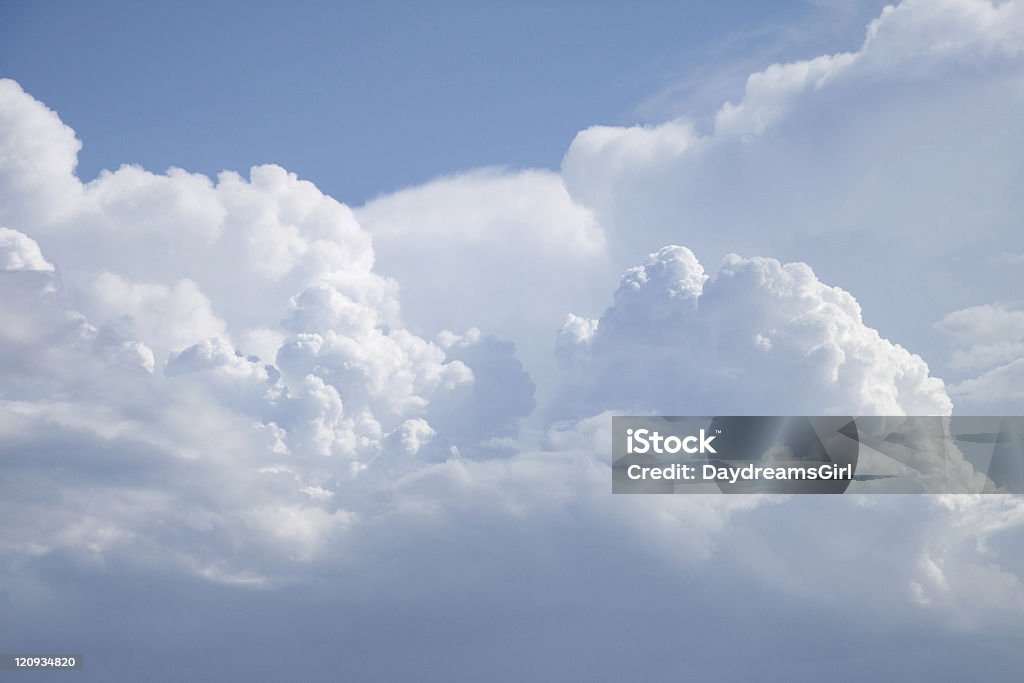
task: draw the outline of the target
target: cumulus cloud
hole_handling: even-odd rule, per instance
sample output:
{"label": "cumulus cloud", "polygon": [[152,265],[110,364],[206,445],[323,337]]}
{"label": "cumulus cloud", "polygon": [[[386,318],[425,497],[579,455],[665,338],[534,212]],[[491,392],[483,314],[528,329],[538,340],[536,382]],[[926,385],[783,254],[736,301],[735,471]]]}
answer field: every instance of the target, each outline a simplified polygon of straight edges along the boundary
{"label": "cumulus cloud", "polygon": [[658,244],[685,244],[704,260],[715,261],[730,252],[766,255],[785,261],[808,261],[823,278],[853,293],[869,312],[873,326],[938,364],[944,346],[930,326],[953,306],[999,299],[1021,291],[1017,269],[1006,259],[993,265],[992,252],[1024,252],[1017,219],[1024,207],[1006,183],[1016,176],[1024,134],[1019,113],[1024,105],[1024,12],[1020,2],[991,3],[986,0],[907,1],[884,11],[869,27],[860,48],[771,66],[749,76],[742,94],[719,108],[710,127],[698,126],[699,112],[644,126],[594,126],[578,133],[562,160],[561,175],[571,197],[594,213],[619,269],[634,263]]}
{"label": "cumulus cloud", "polygon": [[690,249],[670,245],[648,256],[643,265],[628,269],[615,293],[613,302],[596,321],[569,316],[559,340],[560,359],[567,374],[565,405],[585,414],[600,406],[636,412],[688,415],[705,414],[777,414],[782,409],[800,414],[897,415],[948,415],[953,407],[940,380],[932,377],[921,358],[886,340],[863,322],[860,307],[850,293],[821,283],[805,263],[783,264],[773,259],[727,256],[716,276],[709,279]]}
{"label": "cumulus cloud", "polygon": [[[227,560],[214,548],[230,546],[232,537],[247,536],[255,556],[273,557],[279,525],[308,516],[327,532],[321,511],[330,519],[346,515],[343,509],[325,510],[301,505],[300,486],[283,486],[258,471],[281,455],[275,446],[281,435],[269,425],[249,418],[229,400],[202,386],[172,381],[153,374],[153,354],[146,345],[94,324],[66,306],[52,270],[19,270],[3,272],[4,295],[0,304],[4,324],[0,342],[5,365],[0,381],[5,472],[3,550],[15,557],[70,552],[97,564],[123,552],[189,573],[204,574],[212,562],[222,566]],[[170,374],[218,367],[235,385],[262,380],[239,361],[229,367],[224,348],[212,343],[174,362]],[[286,541],[288,551],[307,558],[313,541],[307,536]]]}
{"label": "cumulus cloud", "polygon": [[[401,323],[395,282],[375,274],[372,244],[348,208],[275,165],[255,167],[247,179],[227,171],[214,180],[177,169],[158,175],[130,165],[83,184],[73,173],[78,143],[57,116],[7,80],[1,92],[9,104],[0,134],[2,178],[16,178],[0,190],[18,198],[0,210],[17,228],[0,229],[3,353],[0,396],[8,416],[4,441],[16,454],[33,433],[48,436],[31,448],[45,454],[41,468],[17,456],[8,460],[10,474],[32,497],[11,491],[7,501],[12,536],[5,548],[16,555],[80,551],[97,559],[140,555],[214,580],[264,583],[291,562],[310,563],[358,521],[367,499],[380,505],[382,482],[413,466],[433,446],[443,461],[449,446],[513,434],[517,420],[532,409],[533,386],[510,346],[493,337],[445,338],[454,360],[443,347],[407,331]],[[60,491],[32,483],[38,472],[75,481],[59,515],[46,515]],[[458,421],[460,405],[485,415],[469,436]],[[495,398],[502,382],[508,382],[509,400],[484,408],[472,402]],[[244,554],[226,552],[239,538],[247,540]],[[39,144],[58,146],[51,154],[37,153]],[[63,193],[57,213],[47,209]],[[125,470],[108,481],[103,474]]]}
{"label": "cumulus cloud", "polygon": [[350,210],[309,183],[272,164],[252,168],[248,178],[226,171],[215,180],[173,168],[163,175],[134,166],[124,166],[83,184],[73,172],[79,143],[57,116],[8,79],[2,84],[4,119],[0,132],[4,153],[0,159],[4,201],[0,203],[0,224],[30,234],[59,266],[71,302],[99,322],[120,321],[125,331],[170,352],[213,334],[245,339],[281,322],[293,297],[310,287],[332,287],[355,302],[375,311],[382,324],[394,326],[399,322],[395,283],[373,273],[374,256],[369,235],[361,229]]}
{"label": "cumulus cloud", "polygon": [[[74,210],[82,192],[81,185],[73,175],[81,145],[72,129],[61,122],[57,114],[26,94],[18,83],[9,79],[0,79],[0,130],[9,132],[0,138],[0,188],[0,223],[15,227],[25,220],[38,221],[50,221],[59,218],[63,213]],[[15,130],[19,132],[15,135],[8,133]]]}
{"label": "cumulus cloud", "polygon": [[181,350],[197,340],[209,337],[227,337],[226,324],[213,312],[211,302],[200,290],[195,282],[189,279],[182,279],[170,286],[154,283],[132,282],[115,273],[104,271],[89,280],[76,294],[80,310],[91,318],[106,321],[123,336],[147,340],[151,348],[160,352],[163,361],[169,352]]}
{"label": "cumulus cloud", "polygon": [[558,174],[541,170],[481,169],[376,198],[357,210],[359,221],[373,236],[382,272],[402,278],[404,308],[411,327],[432,334],[441,329],[464,330],[475,327],[516,343],[517,352],[540,386],[539,392],[549,394],[548,378],[552,376],[551,334],[567,310],[599,305],[594,295],[609,275],[604,233],[591,211],[571,198]]}
{"label": "cumulus cloud", "polygon": [[3,256],[2,270],[6,272],[23,270],[32,271],[54,271],[53,265],[43,258],[37,243],[20,232],[6,228],[0,227],[0,252]]}
{"label": "cumulus cloud", "polygon": [[[154,372],[197,383],[202,374],[248,414],[284,429],[275,411],[319,396],[326,404],[309,415],[321,426],[315,441],[348,451],[362,440],[342,432],[357,425],[372,425],[382,438],[408,419],[424,418],[430,400],[473,380],[472,371],[462,362],[448,359],[441,347],[406,330],[401,321],[395,282],[375,273],[372,242],[349,208],[322,193],[312,184],[272,164],[253,168],[248,179],[228,171],[214,180],[176,168],[160,175],[129,165],[82,184],[65,158],[78,152],[74,135],[56,116],[12,82],[5,82],[3,95],[11,104],[1,133],[7,153],[0,162],[8,176],[36,184],[39,193],[54,191],[54,185],[75,187],[74,200],[64,199],[59,216],[46,212],[41,201],[5,215],[23,227],[59,265],[64,304],[104,330],[147,347],[154,355]],[[10,267],[44,263],[39,248],[10,231],[2,234]],[[34,144],[56,145],[61,153],[36,154]],[[13,182],[4,188],[26,200],[27,190]],[[342,401],[344,417],[331,418],[336,401]],[[294,418],[288,426],[297,433],[304,430]],[[45,172],[28,173],[32,164],[45,166]],[[268,399],[265,383],[275,385]]]}
{"label": "cumulus cloud", "polygon": [[502,441],[516,436],[522,420],[530,416],[536,407],[535,388],[533,380],[520,361],[514,344],[491,335],[483,335],[479,329],[473,328],[460,335],[447,331],[439,335],[438,342],[450,358],[466,365],[473,372],[473,381],[461,387],[450,400],[433,404],[429,413],[431,422],[440,426],[452,444],[466,453],[487,445],[500,446]]}
{"label": "cumulus cloud", "polygon": [[[472,330],[463,335],[444,333],[439,347],[411,337],[375,337],[372,343],[400,369],[404,353],[428,353],[427,384],[446,381],[441,347],[466,360],[447,364],[459,378],[476,380],[462,398],[466,409],[493,398],[493,405],[477,407],[480,422],[448,436],[422,417],[401,417],[419,411],[421,401],[382,407],[374,402],[370,384],[348,377],[336,387],[327,370],[295,374],[241,353],[225,340],[216,336],[171,354],[161,375],[124,350],[147,349],[139,343],[104,334],[67,306],[53,270],[17,268],[3,274],[18,278],[21,296],[0,299],[3,315],[2,358],[16,361],[2,373],[0,437],[5,465],[2,552],[21,561],[63,555],[95,567],[158,568],[235,586],[273,586],[302,575],[311,564],[344,568],[351,548],[379,553],[379,536],[412,549],[411,529],[460,534],[463,517],[514,536],[517,525],[526,523],[548,543],[551,519],[570,519],[568,509],[580,506],[592,518],[667,545],[684,566],[710,554],[713,535],[734,513],[757,505],[756,499],[672,500],[673,514],[664,514],[656,499],[636,501],[620,518],[606,510],[608,415],[553,429],[545,448],[474,461],[448,451],[423,457],[435,442],[471,444],[485,437],[512,434],[513,420],[532,409],[531,387],[509,344]],[[342,351],[330,347],[343,339],[329,330],[321,340],[316,333],[296,333],[321,353],[314,368],[341,368],[348,362],[331,362],[326,355],[357,349],[352,340]],[[415,376],[389,377],[389,383],[422,392]],[[19,234],[7,242],[34,253],[32,240]],[[502,401],[515,408],[502,418]],[[348,392],[352,386],[364,386],[363,395]],[[656,525],[647,524],[648,513],[660,518]]]}
{"label": "cumulus cloud", "polygon": [[136,340],[120,338],[112,329],[92,325],[80,314],[65,309],[60,300],[61,284],[53,266],[44,258],[34,240],[19,232],[4,228],[0,233],[0,262],[6,263],[0,274],[4,294],[0,317],[3,349],[0,380],[6,388],[4,396],[11,397],[45,398],[49,392],[66,393],[71,389],[81,390],[99,378],[102,364],[111,363],[123,369],[140,369],[148,373],[153,371],[154,361],[152,350]]}

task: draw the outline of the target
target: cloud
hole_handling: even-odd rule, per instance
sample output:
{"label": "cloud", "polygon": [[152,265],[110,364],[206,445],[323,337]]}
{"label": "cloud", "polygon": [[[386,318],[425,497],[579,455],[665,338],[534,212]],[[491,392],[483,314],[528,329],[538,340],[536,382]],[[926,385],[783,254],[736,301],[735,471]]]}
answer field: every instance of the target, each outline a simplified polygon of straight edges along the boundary
{"label": "cloud", "polygon": [[159,352],[161,360],[166,360],[167,354],[184,348],[200,338],[227,336],[225,323],[213,312],[211,302],[200,290],[195,282],[189,279],[182,279],[170,286],[129,281],[115,273],[104,271],[89,279],[75,295],[80,309],[90,318],[106,321],[124,337],[146,340],[149,347]]}
{"label": "cloud", "polygon": [[567,310],[598,303],[593,294],[609,274],[604,234],[590,210],[571,199],[558,174],[542,170],[479,169],[376,198],[356,211],[360,222],[373,236],[381,271],[401,278],[406,313],[411,327],[432,334],[441,329],[464,330],[475,327],[515,343],[517,350],[545,397],[552,391],[547,378],[553,377],[552,334]]}
{"label": "cloud", "polygon": [[[366,617],[345,633],[393,648],[394,640],[373,635],[409,627],[387,606],[428,616],[421,634],[483,638],[493,653],[510,638],[537,645],[529,620],[550,642],[601,643],[600,663],[623,651],[608,614],[659,625],[668,652],[678,652],[680,622],[693,641],[713,619],[747,623],[750,612],[789,616],[779,629],[769,620],[754,644],[766,656],[821,635],[808,610],[844,625],[873,653],[875,628],[958,647],[949,628],[974,629],[1019,646],[1018,514],[1009,499],[964,511],[971,523],[949,530],[961,509],[921,499],[611,496],[608,446],[611,411],[674,413],[948,414],[952,407],[942,382],[900,342],[950,309],[1016,283],[1011,262],[992,269],[990,241],[1019,253],[1019,198],[1011,189],[1020,149],[1019,6],[963,0],[933,6],[912,2],[883,14],[859,51],[765,69],[708,132],[683,119],[649,127],[587,129],[572,142],[560,171],[473,171],[379,198],[355,212],[274,164],[210,178],[175,168],[161,174],[128,165],[83,184],[73,173],[79,142],[57,116],[11,81],[0,81],[0,456],[0,539],[6,600],[38,627],[37,595],[90,590],[110,577],[173,588],[142,592],[147,605],[194,581],[247,589],[246,600],[281,608],[300,586],[325,591],[320,604]],[[698,661],[709,676],[734,652]],[[665,608],[677,601],[707,618]]]}
{"label": "cloud", "polygon": [[967,346],[955,350],[951,362],[953,368],[963,370],[991,368],[1024,356],[1024,311],[1015,306],[998,303],[967,308],[950,313],[936,324],[937,329],[948,336],[957,346]]}
{"label": "cloud", "polygon": [[629,412],[689,415],[704,414],[775,414],[792,411],[798,414],[899,415],[905,414],[948,415],[952,407],[941,380],[931,377],[921,358],[888,341],[864,323],[856,300],[844,290],[822,284],[806,264],[782,264],[773,259],[727,256],[716,276],[709,279],[690,249],[670,245],[648,256],[643,265],[626,270],[609,308],[596,321],[569,316],[559,342],[560,360],[568,378],[564,402],[575,414],[595,412],[596,408],[615,408]]}
{"label": "cloud", "polygon": [[[4,438],[13,489],[6,491],[7,551],[15,557],[69,553],[95,562],[152,562],[213,580],[267,585],[326,553],[384,499],[383,482],[424,460],[424,450],[480,441],[513,433],[516,421],[532,408],[533,387],[510,346],[493,337],[447,337],[446,345],[468,363],[448,357],[444,348],[406,330],[401,324],[396,284],[374,273],[372,243],[349,209],[275,165],[252,168],[248,179],[226,171],[215,180],[173,168],[161,176],[130,165],[82,184],[61,154],[77,152],[78,142],[57,117],[9,81],[2,92],[10,103],[0,135],[2,178],[19,178],[0,188],[20,199],[4,206],[4,216],[20,227],[0,231],[2,358],[0,397],[6,414]],[[496,385],[509,381],[508,414],[496,401],[485,410],[471,402],[503,397]],[[460,405],[481,415],[470,435],[456,419]],[[56,213],[41,198],[72,188]],[[36,144],[58,145],[60,153],[37,154]],[[266,357],[241,351],[239,343],[253,343]],[[67,493],[43,482],[67,480]]]}
{"label": "cloud", "polygon": [[[82,148],[72,129],[61,122],[57,114],[26,94],[18,83],[9,79],[0,79],[0,129],[8,133],[0,137],[0,183],[0,224],[16,227],[25,220],[49,222],[57,219],[66,212],[75,210],[82,191],[81,185],[74,176],[78,151]],[[18,134],[9,134],[17,129]]]}
{"label": "cloud", "polygon": [[18,231],[0,227],[0,252],[3,256],[2,270],[6,272],[23,270],[32,271],[54,271],[53,265],[43,258],[37,243]]}
{"label": "cloud", "polygon": [[604,232],[616,267],[627,268],[659,244],[682,244],[710,263],[729,253],[757,254],[813,264],[817,274],[853,293],[869,313],[873,326],[937,364],[943,348],[931,325],[953,306],[1000,299],[1020,290],[1016,267],[1004,260],[993,266],[992,245],[1010,254],[1024,251],[1017,218],[1024,208],[1012,187],[1024,138],[1019,112],[1024,106],[1024,13],[1020,2],[991,3],[984,0],[907,1],[885,11],[870,26],[860,49],[772,65],[749,76],[741,97],[718,108],[712,126],[700,126],[701,113],[644,126],[595,126],[579,132],[562,159],[561,176],[572,199],[591,211]]}
{"label": "cloud", "polygon": [[[1018,113],[1024,105],[1024,13],[1020,2],[991,3],[986,0],[910,1],[888,8],[868,26],[859,48],[771,65],[750,75],[740,96],[719,106],[710,118],[700,111],[652,125],[593,126],[578,133],[566,152],[559,173],[480,170],[441,179],[373,200],[356,212],[376,238],[385,272],[402,276],[416,327],[460,329],[477,326],[514,341],[536,382],[542,407],[555,401],[548,330],[569,311],[594,319],[603,305],[598,293],[614,286],[616,276],[661,244],[683,244],[708,263],[731,253],[759,254],[787,262],[809,262],[823,279],[853,294],[865,309],[872,327],[940,368],[946,347],[932,325],[953,307],[1002,298],[1021,289],[1012,259],[992,260],[992,243],[1008,255],[1024,251],[1017,218],[1024,209],[1012,187],[1024,138]],[[580,249],[581,224],[600,237],[600,254]],[[513,282],[517,301],[534,301],[530,311],[506,302]],[[477,286],[452,298],[470,280]]]}
{"label": "cloud", "polygon": [[[100,323],[119,321],[128,333],[138,335],[155,347],[176,351],[213,333],[244,339],[278,325],[292,297],[310,287],[333,287],[355,302],[376,310],[383,324],[397,325],[399,314],[394,283],[373,273],[374,256],[369,235],[361,229],[349,208],[320,192],[315,186],[272,164],[252,168],[248,179],[226,171],[215,180],[172,167],[166,174],[155,174],[133,165],[106,172],[84,184],[73,173],[80,143],[56,115],[8,79],[0,87],[5,109],[0,134],[1,224],[30,235],[59,267],[70,300]],[[155,318],[175,319],[173,334],[155,324]],[[180,318],[191,310],[198,317],[190,322]]]}
{"label": "cloud", "polygon": [[979,620],[990,622],[996,618],[1012,629],[1024,609],[1024,583],[1014,569],[1023,558],[1015,541],[1024,523],[1024,499],[1012,496],[964,496],[949,495],[936,498],[934,505],[940,512],[935,535],[923,549],[919,558],[917,576],[910,584],[914,598],[928,610],[942,610],[953,615],[957,627],[968,630],[976,626]]}
{"label": "cloud", "polygon": [[810,60],[783,64],[774,64],[764,71],[753,74],[747,79],[743,100],[738,104],[726,103],[715,117],[714,132],[716,137],[729,138],[761,135],[785,116],[787,108],[796,97],[806,91],[821,88],[855,62],[855,56],[847,52],[835,55],[825,55]]}
{"label": "cloud", "polygon": [[[361,228],[350,209],[277,165],[254,166],[247,180],[234,172],[223,172],[215,180],[176,168],[159,175],[128,165],[83,184],[74,175],[74,163],[50,163],[45,174],[25,170],[50,158],[36,153],[36,144],[58,145],[61,160],[79,150],[73,134],[56,116],[10,81],[2,93],[12,103],[0,137],[9,154],[0,159],[4,173],[35,185],[41,194],[66,186],[78,188],[56,216],[38,204],[10,216],[59,264],[62,306],[81,314],[98,328],[152,350],[154,371],[197,386],[204,381],[232,407],[279,429],[308,432],[295,414],[279,415],[318,397],[325,405],[302,415],[320,426],[316,439],[309,434],[296,440],[350,452],[369,438],[379,450],[381,438],[408,420],[423,419],[430,401],[473,381],[473,373],[463,362],[450,360],[439,346],[408,331],[402,323],[395,282],[374,273],[374,253],[369,234]],[[10,263],[40,262],[40,251],[13,233],[4,233]],[[25,188],[12,182],[11,191],[24,199]],[[341,416],[332,417],[337,400],[342,402]]]}
{"label": "cloud", "polygon": [[43,257],[36,242],[22,233],[4,227],[0,232],[0,262],[5,264],[0,274],[4,295],[0,310],[2,354],[0,382],[5,388],[3,396],[25,396],[40,400],[50,393],[88,387],[107,363],[130,371],[141,370],[148,374],[153,371],[153,353],[144,343],[120,337],[108,328],[94,326],[78,313],[64,309],[60,299],[61,284],[53,266]]}
{"label": "cloud", "polygon": [[950,366],[964,374],[975,374],[951,385],[950,392],[966,407],[972,410],[983,410],[997,413],[1024,408],[1024,392],[1021,388],[1024,377],[1024,313],[1017,304],[996,303],[970,307],[949,313],[936,324],[936,328],[947,336],[954,345]]}
{"label": "cloud", "polygon": [[[206,562],[223,560],[212,548],[230,544],[229,538],[252,526],[252,546],[272,547],[263,529],[246,520],[252,505],[284,505],[298,493],[269,487],[255,469],[275,456],[273,431],[256,425],[211,392],[154,375],[153,353],[141,342],[122,338],[109,328],[96,326],[66,306],[54,270],[5,270],[0,313],[4,323],[0,339],[4,367],[0,379],[0,401],[4,417],[0,426],[5,471],[3,552],[14,559],[67,551],[87,562],[102,564],[123,552],[189,572],[200,571]],[[252,460],[238,459],[245,452]]]}
{"label": "cloud", "polygon": [[1011,362],[989,370],[977,377],[962,381],[952,386],[950,390],[953,395],[971,402],[976,405],[980,405],[1001,410],[1020,408],[1024,403],[1024,358],[1019,358]]}
{"label": "cloud", "polygon": [[429,416],[432,423],[439,425],[452,444],[467,454],[486,446],[501,446],[501,439],[509,439],[514,449],[521,421],[532,415],[536,406],[535,384],[519,359],[514,344],[491,335],[483,335],[479,329],[473,328],[461,335],[445,331],[437,339],[448,357],[467,366],[473,372],[473,381],[462,386],[447,400],[430,406]]}

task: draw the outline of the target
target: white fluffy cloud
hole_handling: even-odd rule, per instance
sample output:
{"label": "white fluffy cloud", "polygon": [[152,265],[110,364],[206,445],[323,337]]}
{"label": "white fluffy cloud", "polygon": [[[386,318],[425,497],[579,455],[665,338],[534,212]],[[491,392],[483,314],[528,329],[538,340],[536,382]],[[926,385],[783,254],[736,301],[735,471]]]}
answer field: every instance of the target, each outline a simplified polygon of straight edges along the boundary
{"label": "white fluffy cloud", "polygon": [[176,351],[211,334],[245,339],[282,321],[291,299],[309,287],[332,287],[359,305],[372,309],[381,324],[397,325],[398,310],[394,283],[372,273],[374,256],[369,235],[359,227],[350,209],[279,167],[271,165],[252,168],[248,179],[226,171],[215,180],[175,168],[158,175],[134,166],[124,166],[84,184],[73,174],[79,142],[56,115],[10,80],[0,81],[0,101],[4,114],[2,136],[0,224],[29,234],[59,266],[71,303],[99,321],[122,320],[124,329],[154,346]]}
{"label": "white fluffy cloud", "polygon": [[628,269],[615,293],[613,303],[597,321],[570,316],[563,329],[558,350],[568,377],[564,405],[586,414],[598,406],[632,411],[687,415],[706,414],[772,414],[793,411],[799,414],[898,415],[905,414],[948,415],[953,407],[940,380],[929,376],[927,365],[918,357],[884,339],[864,323],[856,300],[845,291],[821,283],[806,264],[782,264],[772,259],[728,256],[715,277],[710,280],[690,250],[672,245],[650,255],[643,265]]}
{"label": "white fluffy cloud", "polygon": [[986,0],[907,1],[886,10],[871,25],[859,49],[770,66],[748,78],[744,91],[720,108],[710,128],[701,127],[694,112],[660,124],[626,127],[596,126],[579,132],[562,161],[562,178],[573,199],[591,210],[604,231],[617,265],[624,268],[660,244],[683,244],[710,263],[733,251],[811,263],[822,278],[855,294],[882,335],[914,348],[934,365],[945,359],[931,324],[953,307],[1023,296],[1018,267],[998,255],[1024,251],[1018,218],[1024,210],[1020,193],[1010,190],[1018,176],[1024,130],[1019,113],[1024,107],[1024,11],[1020,2],[993,3]]}
{"label": "white fluffy cloud", "polygon": [[[232,406],[267,401],[261,381],[279,385],[275,390],[283,405],[307,390],[305,401],[319,395],[328,405],[314,412],[321,424],[321,443],[337,443],[344,450],[361,441],[345,432],[324,441],[326,430],[375,423],[380,438],[407,420],[424,418],[430,399],[473,382],[473,372],[464,363],[447,359],[439,346],[405,330],[398,315],[397,284],[374,273],[374,254],[370,238],[347,207],[275,165],[253,167],[248,180],[232,172],[221,173],[216,181],[175,168],[158,175],[130,165],[83,184],[72,172],[79,143],[59,118],[9,80],[0,91],[8,112],[1,135],[6,155],[0,161],[5,178],[17,178],[2,188],[23,201],[5,205],[0,213],[35,240],[9,230],[3,234],[6,258],[13,266],[44,263],[36,241],[59,265],[64,304],[96,325],[124,339],[137,340],[155,353],[155,372],[162,374],[166,362],[170,375],[179,378],[209,373],[223,390],[226,380],[249,383],[235,386]],[[269,407],[253,416],[284,429]],[[34,196],[77,188],[67,196],[28,202]],[[340,399],[344,417],[330,419],[330,405]],[[38,154],[39,143],[59,148],[51,153]],[[57,215],[44,209],[57,201],[63,208]],[[263,378],[263,367],[272,367],[274,379]],[[303,428],[294,419],[289,427],[301,431]],[[243,358],[259,352],[259,361]]]}
{"label": "white fluffy cloud", "polygon": [[4,135],[0,140],[0,189],[0,224],[16,226],[26,219],[34,222],[55,220],[66,212],[75,210],[82,191],[81,185],[74,176],[78,152],[81,146],[72,129],[61,122],[57,114],[25,94],[19,84],[9,79],[0,79],[0,130],[8,131],[19,130],[19,135]]}
{"label": "white fluffy cloud", "polygon": [[[419,463],[446,458],[457,444],[469,458],[482,441],[514,434],[516,421],[531,410],[533,386],[508,344],[478,334],[444,341],[450,352],[402,327],[395,283],[374,273],[372,243],[349,209],[277,166],[255,167],[247,179],[226,171],[215,181],[174,168],[162,176],[129,165],[83,185],[73,173],[77,141],[56,116],[10,81],[2,82],[5,115],[0,163],[6,202],[0,212],[13,226],[0,230],[0,315],[4,324],[0,398],[6,410],[4,443],[16,449],[33,434],[48,435],[31,448],[45,453],[42,468],[16,457],[8,460],[12,480],[39,495],[5,491],[11,535],[5,548],[16,555],[82,551],[93,558],[137,553],[192,574],[230,582],[264,581],[290,562],[310,563],[369,509],[385,500],[384,482]],[[60,492],[32,480],[40,472],[74,481],[60,516],[45,513]],[[464,407],[486,416],[469,434],[456,419]],[[511,399],[483,408],[477,402],[494,398],[507,381]],[[248,551],[234,554],[226,550],[244,539]],[[120,468],[125,472],[107,482],[102,474]],[[37,145],[57,146],[46,154]]]}
{"label": "white fluffy cloud", "polygon": [[6,272],[22,270],[33,271],[54,271],[53,265],[44,259],[37,244],[25,235],[17,231],[6,228],[0,227],[0,252],[3,256],[2,270]]}
{"label": "white fluffy cloud", "polygon": [[104,271],[89,280],[76,294],[80,310],[91,318],[107,321],[124,337],[147,340],[150,347],[160,352],[161,361],[166,359],[168,353],[182,349],[199,339],[227,336],[225,323],[214,314],[210,300],[202,293],[194,281],[187,279],[179,280],[172,285],[132,282],[114,273]]}
{"label": "white fluffy cloud", "polygon": [[401,277],[403,303],[410,326],[432,334],[441,329],[464,330],[475,326],[513,342],[545,397],[552,391],[548,379],[553,376],[552,334],[567,310],[599,306],[598,296],[610,274],[604,234],[590,210],[571,199],[558,174],[539,170],[484,169],[431,182],[378,198],[357,210],[358,219],[373,236],[382,272]]}

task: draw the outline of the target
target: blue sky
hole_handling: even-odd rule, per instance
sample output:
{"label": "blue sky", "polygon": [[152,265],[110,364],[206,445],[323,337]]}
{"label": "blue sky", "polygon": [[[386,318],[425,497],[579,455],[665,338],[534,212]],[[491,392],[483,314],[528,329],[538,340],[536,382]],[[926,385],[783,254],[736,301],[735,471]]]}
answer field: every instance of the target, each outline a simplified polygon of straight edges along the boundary
{"label": "blue sky", "polygon": [[[844,496],[612,495],[612,415],[1022,415],[1024,388],[1024,0],[907,0],[884,10],[877,2],[452,4],[69,3],[0,1],[0,652],[81,652],[84,680],[295,679],[677,680],[682,672],[724,680],[867,679],[1020,680],[1024,662],[1024,498],[982,493],[990,483],[955,449],[913,460],[911,475],[977,494],[884,496],[857,480]],[[953,443],[945,420],[923,420],[917,443]]]}
{"label": "blue sky", "polygon": [[[667,115],[665,111],[691,105],[693,116],[708,114],[718,101],[685,101],[716,74],[731,97],[741,92],[743,73],[725,69],[760,54],[780,59],[810,55],[826,40],[850,49],[862,40],[865,21],[878,12],[880,1],[819,7],[806,2],[627,3],[307,2],[292,6],[266,2],[238,3],[27,2],[3,0],[0,27],[0,70],[58,110],[86,142],[78,170],[84,179],[125,162],[161,170],[173,165],[209,174],[259,163],[278,163],[314,181],[339,199],[357,204],[374,195],[475,166],[556,167],[574,133],[594,123],[623,124]],[[801,21],[816,28],[802,33],[784,30]]]}

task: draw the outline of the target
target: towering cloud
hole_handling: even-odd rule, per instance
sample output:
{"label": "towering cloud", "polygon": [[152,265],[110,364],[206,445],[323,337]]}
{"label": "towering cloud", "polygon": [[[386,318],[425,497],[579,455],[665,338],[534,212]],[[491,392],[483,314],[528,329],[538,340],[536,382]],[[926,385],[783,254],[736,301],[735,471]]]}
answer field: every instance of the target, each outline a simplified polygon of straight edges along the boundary
{"label": "towering cloud", "polygon": [[792,411],[801,414],[949,415],[952,407],[941,380],[930,377],[924,361],[865,326],[858,303],[848,292],[821,283],[805,263],[782,264],[773,259],[727,256],[716,276],[710,280],[690,249],[672,245],[648,256],[644,264],[626,271],[610,305],[597,321],[569,316],[559,337],[560,359],[568,377],[564,404],[577,414],[613,407],[628,411],[686,415],[707,414],[774,414]]}
{"label": "towering cloud", "polygon": [[[0,271],[3,361],[0,394],[5,416],[7,551],[19,555],[70,551],[128,557],[140,552],[190,573],[225,581],[263,581],[291,562],[309,562],[385,499],[390,480],[431,461],[490,454],[489,440],[514,436],[517,422],[533,409],[533,385],[510,344],[474,331],[464,336],[447,333],[440,345],[412,333],[401,325],[396,283],[374,273],[372,244],[348,208],[277,166],[255,167],[247,179],[228,171],[213,180],[174,169],[161,176],[130,165],[84,184],[73,174],[78,142],[54,114],[10,81],[1,81],[5,125],[0,128],[2,215],[13,227],[0,228]],[[245,539],[250,552],[227,557],[233,539]],[[65,494],[43,482],[67,479]],[[62,515],[46,514],[63,494]]]}

